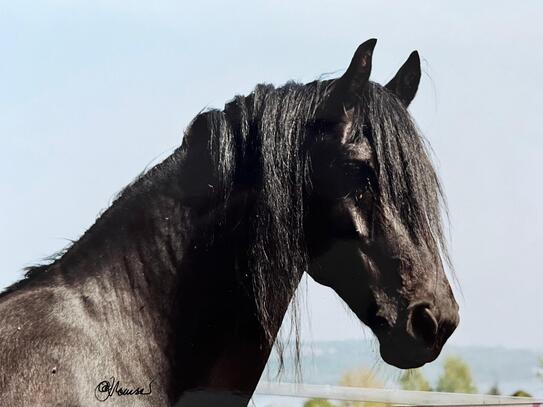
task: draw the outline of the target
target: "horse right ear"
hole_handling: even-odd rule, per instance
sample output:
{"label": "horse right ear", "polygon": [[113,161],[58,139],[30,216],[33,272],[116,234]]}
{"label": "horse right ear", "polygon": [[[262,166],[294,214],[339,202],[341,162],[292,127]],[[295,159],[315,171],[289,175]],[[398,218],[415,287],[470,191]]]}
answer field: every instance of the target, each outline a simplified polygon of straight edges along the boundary
{"label": "horse right ear", "polygon": [[408,107],[417,92],[421,76],[420,59],[417,51],[413,51],[395,76],[385,87],[391,91],[401,100],[405,107]]}
{"label": "horse right ear", "polygon": [[344,74],[333,82],[331,91],[328,99],[325,103],[325,110],[334,114],[342,114],[346,111],[351,109],[358,101],[369,79],[372,65],[372,54],[377,41],[376,39],[370,39],[361,44],[357,49],[348,68]]}

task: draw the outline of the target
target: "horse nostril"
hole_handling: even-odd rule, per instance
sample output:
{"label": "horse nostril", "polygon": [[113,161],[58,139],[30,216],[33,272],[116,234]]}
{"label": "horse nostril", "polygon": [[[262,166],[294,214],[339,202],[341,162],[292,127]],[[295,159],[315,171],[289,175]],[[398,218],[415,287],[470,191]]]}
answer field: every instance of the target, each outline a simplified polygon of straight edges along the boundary
{"label": "horse nostril", "polygon": [[428,304],[423,304],[413,307],[411,314],[411,326],[412,332],[415,338],[423,340],[426,345],[433,346],[436,342],[438,330],[438,323]]}

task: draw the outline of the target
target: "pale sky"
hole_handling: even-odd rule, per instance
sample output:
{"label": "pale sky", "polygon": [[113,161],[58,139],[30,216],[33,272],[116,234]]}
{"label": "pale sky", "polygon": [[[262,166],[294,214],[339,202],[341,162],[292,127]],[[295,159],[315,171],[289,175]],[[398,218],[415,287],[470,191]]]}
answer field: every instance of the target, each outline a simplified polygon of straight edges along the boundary
{"label": "pale sky", "polygon": [[[346,67],[357,45],[369,38],[379,38],[374,56],[372,80],[383,83],[389,80],[414,48],[420,51],[424,74],[411,111],[433,148],[450,207],[452,255],[460,285],[461,325],[450,341],[457,344],[543,348],[543,318],[541,311],[543,276],[539,255],[543,234],[541,163],[543,141],[541,135],[543,43],[543,3],[537,1],[370,2],[357,0],[311,1],[202,1],[196,2],[52,1],[0,1],[0,227],[0,289],[22,277],[21,268],[36,263],[79,237],[119,190],[150,164],[159,162],[181,143],[183,129],[203,107],[221,107],[235,94],[247,94],[258,82],[281,84],[290,79],[306,82],[328,73],[340,74]],[[312,315],[304,315],[304,340],[363,338],[363,330],[332,292],[309,281],[308,306]]]}

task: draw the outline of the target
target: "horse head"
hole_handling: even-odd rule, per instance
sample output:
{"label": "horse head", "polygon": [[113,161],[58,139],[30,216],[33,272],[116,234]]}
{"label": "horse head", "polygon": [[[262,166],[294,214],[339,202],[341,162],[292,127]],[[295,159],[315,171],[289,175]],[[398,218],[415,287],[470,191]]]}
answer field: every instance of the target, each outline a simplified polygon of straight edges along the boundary
{"label": "horse head", "polygon": [[441,219],[442,191],[424,144],[406,108],[417,92],[421,72],[418,53],[414,51],[392,80],[385,87],[369,81],[373,51],[376,41],[370,40],[360,45],[344,75],[327,83],[327,89],[310,126],[311,185],[305,226],[310,255],[309,274],[318,282],[334,289],[361,321],[370,327],[379,340],[381,356],[386,362],[401,368],[417,367],[435,359],[459,322],[458,307],[444,270],[447,254]]}

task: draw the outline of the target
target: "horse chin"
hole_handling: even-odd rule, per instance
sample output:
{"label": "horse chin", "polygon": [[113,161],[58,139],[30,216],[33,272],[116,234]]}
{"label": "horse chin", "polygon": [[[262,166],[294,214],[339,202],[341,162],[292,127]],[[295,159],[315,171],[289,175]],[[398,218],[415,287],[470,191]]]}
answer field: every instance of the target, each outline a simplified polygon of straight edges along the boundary
{"label": "horse chin", "polygon": [[422,346],[418,343],[414,343],[410,340],[404,341],[399,340],[394,341],[378,338],[380,345],[380,354],[382,359],[388,364],[401,369],[411,369],[420,367],[436,359],[440,352],[426,346]]}
{"label": "horse chin", "polygon": [[396,355],[380,350],[381,356],[383,360],[388,364],[395,367],[402,369],[411,369],[418,368],[424,365],[430,361],[428,361],[411,359],[404,356]]}

